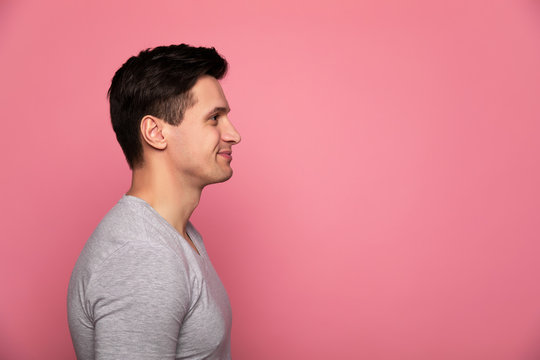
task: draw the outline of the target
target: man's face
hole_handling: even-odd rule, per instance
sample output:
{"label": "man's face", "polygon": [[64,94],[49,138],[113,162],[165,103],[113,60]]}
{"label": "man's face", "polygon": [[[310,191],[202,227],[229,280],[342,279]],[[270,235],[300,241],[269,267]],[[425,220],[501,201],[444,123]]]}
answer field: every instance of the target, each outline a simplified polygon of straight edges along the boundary
{"label": "man's face", "polygon": [[227,181],[232,175],[233,171],[230,165],[232,158],[232,146],[240,142],[240,136],[228,118],[229,106],[219,82],[214,77],[202,75],[191,90],[193,98],[196,102],[193,106],[186,110],[182,122],[177,126],[167,125],[169,158],[173,169],[178,173],[182,180],[187,182],[191,185],[203,187],[209,184]]}

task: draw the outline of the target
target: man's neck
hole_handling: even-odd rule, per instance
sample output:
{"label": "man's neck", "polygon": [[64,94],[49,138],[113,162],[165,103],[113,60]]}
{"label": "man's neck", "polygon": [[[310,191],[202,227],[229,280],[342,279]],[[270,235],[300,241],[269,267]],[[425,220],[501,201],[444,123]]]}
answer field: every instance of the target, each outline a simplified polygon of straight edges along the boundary
{"label": "man's neck", "polygon": [[187,237],[186,229],[188,220],[200,201],[202,189],[182,182],[170,173],[153,169],[146,168],[142,169],[134,169],[132,175],[132,186],[126,194],[140,198],[144,200],[149,204],[170,224],[185,238]]}

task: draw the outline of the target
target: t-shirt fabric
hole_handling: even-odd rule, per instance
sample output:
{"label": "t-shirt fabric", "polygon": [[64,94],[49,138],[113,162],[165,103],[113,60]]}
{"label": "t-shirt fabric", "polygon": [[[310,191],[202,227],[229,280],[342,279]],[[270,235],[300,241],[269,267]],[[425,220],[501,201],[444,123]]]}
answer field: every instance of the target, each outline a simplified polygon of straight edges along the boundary
{"label": "t-shirt fabric", "polygon": [[69,326],[76,354],[79,360],[108,359],[230,359],[231,308],[227,294],[209,258],[200,235],[189,221],[185,230],[200,254],[198,254],[180,234],[144,200],[130,195],[123,195],[116,205],[106,214],[86,243],[75,265],[68,288],[67,306]]}

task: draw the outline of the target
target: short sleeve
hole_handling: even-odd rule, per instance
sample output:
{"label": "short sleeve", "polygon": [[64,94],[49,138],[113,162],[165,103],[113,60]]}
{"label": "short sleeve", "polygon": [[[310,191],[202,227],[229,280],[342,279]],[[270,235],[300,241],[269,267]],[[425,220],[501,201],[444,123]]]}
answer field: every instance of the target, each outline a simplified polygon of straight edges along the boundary
{"label": "short sleeve", "polygon": [[108,258],[92,279],[89,289],[89,311],[93,313],[95,331],[94,336],[95,358],[99,360],[126,359],[175,359],[178,339],[183,320],[190,307],[190,291],[189,270],[185,261],[168,248],[147,246],[140,244],[127,243]]}

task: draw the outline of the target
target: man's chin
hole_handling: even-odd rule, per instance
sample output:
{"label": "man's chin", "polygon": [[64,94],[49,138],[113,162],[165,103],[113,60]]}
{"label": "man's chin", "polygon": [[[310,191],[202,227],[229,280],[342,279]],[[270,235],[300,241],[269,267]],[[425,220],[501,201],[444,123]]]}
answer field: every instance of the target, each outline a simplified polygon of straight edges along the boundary
{"label": "man's chin", "polygon": [[207,185],[220,183],[224,182],[228,180],[232,177],[233,173],[233,171],[231,168],[230,171],[226,174],[221,175],[223,176],[217,177],[207,184]]}

